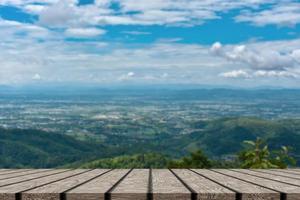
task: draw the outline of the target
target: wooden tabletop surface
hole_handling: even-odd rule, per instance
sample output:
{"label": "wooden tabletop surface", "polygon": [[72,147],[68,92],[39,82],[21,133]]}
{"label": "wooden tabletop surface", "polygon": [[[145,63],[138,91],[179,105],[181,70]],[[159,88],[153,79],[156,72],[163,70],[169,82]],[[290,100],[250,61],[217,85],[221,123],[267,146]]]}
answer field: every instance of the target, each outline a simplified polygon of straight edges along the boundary
{"label": "wooden tabletop surface", "polygon": [[108,200],[112,199],[117,200],[174,200],[178,199],[183,200],[300,200],[300,169],[291,169],[283,170],[279,169],[261,170],[229,169],[120,169],[57,169],[0,169],[0,200]]}

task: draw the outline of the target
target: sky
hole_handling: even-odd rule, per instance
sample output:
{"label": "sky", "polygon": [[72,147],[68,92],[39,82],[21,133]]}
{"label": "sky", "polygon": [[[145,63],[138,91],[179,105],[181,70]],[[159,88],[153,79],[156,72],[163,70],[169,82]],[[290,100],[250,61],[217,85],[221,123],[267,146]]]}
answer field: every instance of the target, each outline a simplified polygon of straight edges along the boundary
{"label": "sky", "polygon": [[31,84],[35,85],[56,83],[108,85],[113,84],[184,84],[222,86],[251,87],[269,86],[294,88],[300,86],[300,0],[290,0],[140,0],[0,0],[0,85],[24,85]]}

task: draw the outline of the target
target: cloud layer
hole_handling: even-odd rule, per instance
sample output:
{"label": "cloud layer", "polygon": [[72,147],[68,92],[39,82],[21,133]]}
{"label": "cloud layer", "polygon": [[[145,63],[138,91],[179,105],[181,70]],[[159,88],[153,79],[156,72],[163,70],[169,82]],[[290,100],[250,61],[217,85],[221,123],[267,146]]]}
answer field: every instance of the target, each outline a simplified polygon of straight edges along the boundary
{"label": "cloud layer", "polygon": [[[76,0],[0,0],[0,5],[13,6],[28,14],[33,19],[26,21],[0,18],[0,72],[0,84],[18,84],[42,82],[90,82],[94,83],[131,82],[213,84],[235,83],[239,80],[253,81],[253,85],[266,81],[282,80],[293,86],[300,83],[300,39],[268,41],[242,41],[238,44],[222,44],[218,42],[213,44],[185,43],[180,36],[164,38],[156,38],[155,42],[124,43],[120,37],[149,37],[154,34],[146,29],[137,29],[131,28],[137,26],[141,27],[156,26],[165,28],[174,27],[184,29],[192,27],[199,27],[214,20],[222,20],[223,15],[230,13],[230,19],[235,23],[242,24],[246,23],[252,27],[272,25],[280,27],[296,27],[300,22],[300,2],[293,0],[245,0],[241,1],[229,0],[139,0],[95,0],[93,4],[82,5]],[[115,26],[130,27],[121,31],[119,38],[113,40],[110,34],[110,28]],[[204,37],[201,35],[194,35],[191,37]]]}
{"label": "cloud layer", "polygon": [[300,3],[295,0],[286,0],[282,1],[270,0],[246,0],[242,1],[224,0],[155,0],[150,1],[144,0],[137,1],[135,0],[97,0],[92,4],[81,6],[77,0],[1,0],[0,5],[9,5],[16,6],[30,14],[37,15],[39,19],[39,23],[51,27],[62,27],[94,25],[104,25],[108,24],[113,25],[160,25],[189,26],[198,25],[209,20],[220,18],[220,13],[225,13],[231,10],[239,9],[242,10],[235,18],[237,22],[250,22],[256,25],[265,25],[270,24],[283,25],[294,25],[300,23],[299,10]]}

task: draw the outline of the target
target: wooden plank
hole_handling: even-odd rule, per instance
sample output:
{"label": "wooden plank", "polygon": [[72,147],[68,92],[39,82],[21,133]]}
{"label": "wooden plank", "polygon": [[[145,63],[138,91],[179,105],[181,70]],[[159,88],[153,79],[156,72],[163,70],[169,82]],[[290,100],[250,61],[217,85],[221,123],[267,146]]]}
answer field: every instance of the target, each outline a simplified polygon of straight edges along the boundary
{"label": "wooden plank", "polygon": [[298,168],[289,168],[284,170],[291,171],[300,171],[300,169]]}
{"label": "wooden plank", "polygon": [[160,169],[155,169],[153,170],[152,171],[152,183],[153,199],[156,200],[172,200],[176,199],[185,200],[190,200],[191,198],[191,192],[168,170]]}
{"label": "wooden plank", "polygon": [[232,189],[233,190],[237,192],[241,195],[241,199],[245,199],[250,200],[248,199],[263,200],[269,200],[280,199],[280,193],[276,192],[272,190],[243,181],[224,175],[209,170],[203,169],[196,169],[192,171],[194,171],[199,174],[212,180],[217,182],[222,185]]}
{"label": "wooden plank", "polygon": [[269,170],[269,169],[267,170],[256,170],[254,171],[259,171],[263,172],[267,174],[270,174],[280,176],[291,178],[296,179],[300,179],[300,175],[292,174],[280,171]]}
{"label": "wooden plank", "polygon": [[33,174],[29,174],[21,176],[9,178],[10,179],[0,180],[0,187],[1,187],[13,184],[27,181],[35,179],[46,176],[53,174],[59,173],[60,172],[67,171],[67,169],[63,170],[34,170],[38,173]]}
{"label": "wooden plank", "polygon": [[66,178],[72,176],[82,173],[87,172],[87,170],[71,170],[64,172],[36,179],[7,186],[1,187],[0,188],[0,200],[15,200],[15,197],[18,193],[26,191],[37,187],[55,182]]}
{"label": "wooden plank", "polygon": [[[0,175],[2,174],[11,173],[9,172],[19,171],[19,170],[9,169],[0,169]],[[26,171],[24,170],[20,170],[21,171]],[[27,168],[27,170],[28,170],[28,169]]]}
{"label": "wooden plank", "polygon": [[12,174],[8,174],[0,175],[0,183],[1,181],[1,180],[10,179],[10,178],[19,177],[25,176],[31,174],[39,173],[47,171],[50,171],[50,169],[39,169],[35,170],[25,171],[20,171]]}
{"label": "wooden plank", "polygon": [[72,177],[61,180],[57,182],[36,188],[22,193],[22,199],[25,200],[60,200],[60,195],[68,190],[72,189],[77,186],[86,182],[94,178],[99,176],[109,170],[105,169],[95,169],[82,174],[77,175]]}
{"label": "wooden plank", "polygon": [[89,182],[75,188],[67,192],[66,193],[66,199],[69,200],[104,200],[105,198],[105,194],[109,189],[113,187],[113,185],[119,181],[122,177],[126,175],[129,171],[128,169],[117,169],[106,173],[99,177]]}
{"label": "wooden plank", "polygon": [[300,172],[296,171],[292,170],[294,171],[290,170],[278,169],[269,169],[272,171],[276,171],[284,173],[294,175],[298,175],[296,176],[300,175]]}
{"label": "wooden plank", "polygon": [[114,200],[133,200],[131,199],[138,200],[147,200],[147,196],[149,179],[149,170],[147,169],[134,169],[130,174],[126,176],[126,177],[111,193],[111,199]]}
{"label": "wooden plank", "polygon": [[0,172],[0,179],[1,177],[1,176],[11,174],[23,172],[30,171],[34,170],[32,169],[21,169],[23,170],[17,169],[18,170],[14,169],[16,170],[5,170]]}
{"label": "wooden plank", "polygon": [[0,169],[0,172],[4,172],[12,170],[13,169]]}
{"label": "wooden plank", "polygon": [[247,172],[251,173],[251,171],[249,170],[233,170],[235,171],[227,170],[213,170],[224,174],[238,178],[257,185],[271,189],[282,193],[286,193],[287,200],[300,200],[300,187],[280,182],[263,178],[257,176],[249,175],[242,172]]}
{"label": "wooden plank", "polygon": [[226,200],[235,200],[236,198],[236,193],[212,181],[201,176],[196,175],[195,173],[189,170],[185,169],[173,169],[174,173],[179,177],[189,186],[197,193],[197,199],[206,200],[221,200],[219,199]]}

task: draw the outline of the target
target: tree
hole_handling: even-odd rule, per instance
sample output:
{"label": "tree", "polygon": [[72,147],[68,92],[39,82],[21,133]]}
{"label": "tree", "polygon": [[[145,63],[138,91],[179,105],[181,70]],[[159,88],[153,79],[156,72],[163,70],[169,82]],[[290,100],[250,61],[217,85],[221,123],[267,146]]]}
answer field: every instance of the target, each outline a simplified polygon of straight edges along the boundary
{"label": "tree", "polygon": [[274,151],[274,155],[272,159],[272,163],[273,163],[279,168],[283,169],[288,167],[289,166],[296,166],[296,161],[292,156],[291,157],[289,151],[290,153],[291,148],[284,146],[282,146],[280,150],[278,150]]}
{"label": "tree", "polygon": [[283,146],[281,150],[277,150],[272,152],[270,152],[268,146],[262,139],[258,138],[257,137],[256,141],[244,141],[244,142],[247,146],[248,147],[239,154],[239,159],[241,162],[241,167],[244,168],[262,169],[273,168],[287,168],[289,164],[290,165],[295,165],[296,163],[295,159],[290,156],[289,152],[287,147]]}
{"label": "tree", "polygon": [[191,153],[189,157],[185,157],[180,160],[170,161],[168,165],[169,168],[211,168],[212,166],[211,162],[205,154],[200,150]]}

